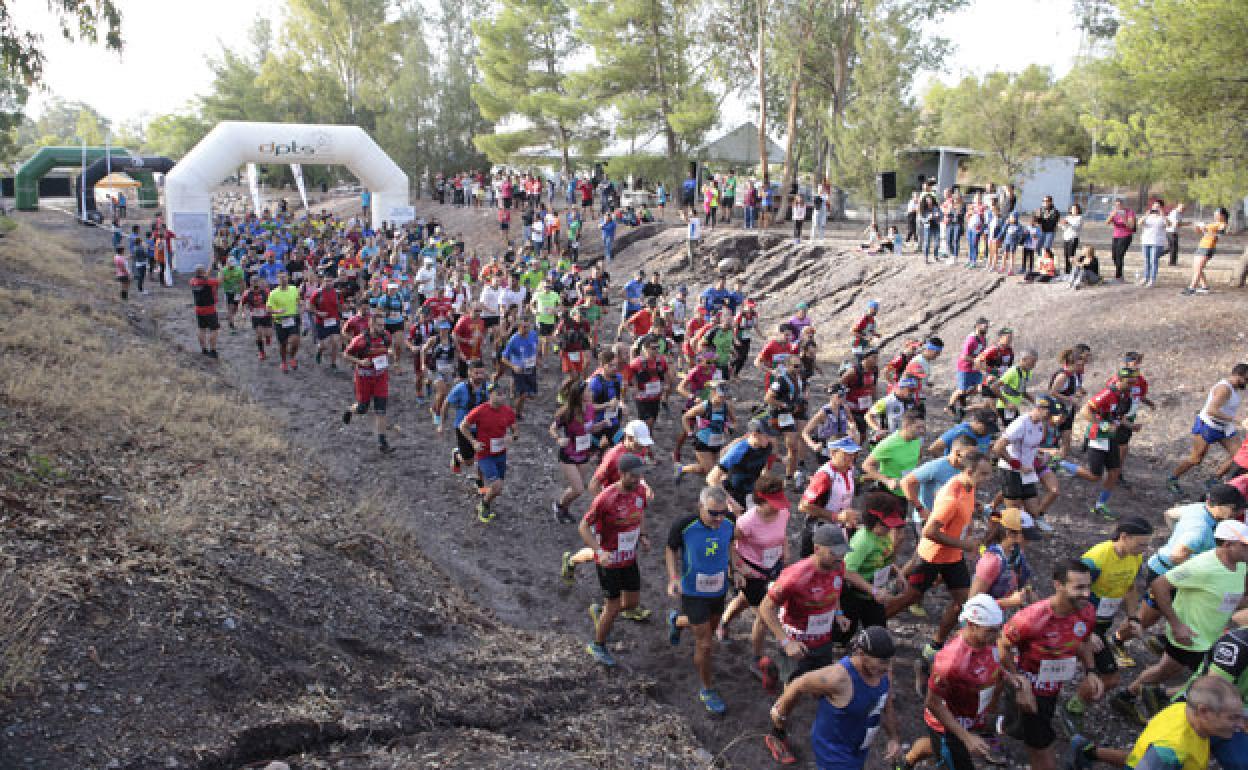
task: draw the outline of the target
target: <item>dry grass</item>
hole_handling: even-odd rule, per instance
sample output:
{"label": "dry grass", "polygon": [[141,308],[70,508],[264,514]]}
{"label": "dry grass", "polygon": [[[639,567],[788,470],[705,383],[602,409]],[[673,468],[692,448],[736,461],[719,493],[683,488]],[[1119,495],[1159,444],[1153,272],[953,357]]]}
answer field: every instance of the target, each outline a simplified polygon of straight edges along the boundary
{"label": "dry grass", "polygon": [[[0,231],[5,232],[0,244],[0,264],[9,275],[15,273],[29,278],[45,280],[66,288],[84,288],[93,283],[85,267],[78,247],[55,235],[40,231],[7,218],[0,218]],[[111,271],[111,259],[107,267]]]}
{"label": "dry grass", "polygon": [[28,688],[35,683],[45,655],[45,648],[41,638],[42,631],[49,625],[50,618],[45,608],[44,595],[38,594],[11,569],[0,573],[0,698]]}

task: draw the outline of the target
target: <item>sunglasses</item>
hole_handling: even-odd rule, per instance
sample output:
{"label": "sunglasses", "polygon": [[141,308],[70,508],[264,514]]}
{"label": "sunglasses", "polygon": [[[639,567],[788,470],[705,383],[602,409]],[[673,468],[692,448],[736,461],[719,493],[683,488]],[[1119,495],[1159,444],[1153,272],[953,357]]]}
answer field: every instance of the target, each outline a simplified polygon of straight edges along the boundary
{"label": "sunglasses", "polygon": [[728,509],[707,509],[707,515],[714,517],[726,517],[730,511]]}

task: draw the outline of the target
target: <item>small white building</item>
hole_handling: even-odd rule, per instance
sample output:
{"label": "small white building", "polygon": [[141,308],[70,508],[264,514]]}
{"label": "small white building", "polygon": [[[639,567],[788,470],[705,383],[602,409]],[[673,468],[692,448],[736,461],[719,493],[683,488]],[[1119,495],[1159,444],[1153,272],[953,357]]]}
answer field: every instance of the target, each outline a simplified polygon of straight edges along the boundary
{"label": "small white building", "polygon": [[[1072,201],[1074,174],[1077,158],[1069,156],[1046,156],[1034,159],[1024,173],[1014,181],[1020,209],[1026,211],[1040,208],[1044,195],[1053,196],[1055,208],[1065,211]],[[978,180],[969,179],[962,164],[965,159],[984,156],[983,152],[968,148],[939,146],[912,149],[902,152],[912,159],[915,179],[900,180],[917,187],[920,176],[925,180],[934,179],[939,190],[957,186],[966,191],[983,189]]]}

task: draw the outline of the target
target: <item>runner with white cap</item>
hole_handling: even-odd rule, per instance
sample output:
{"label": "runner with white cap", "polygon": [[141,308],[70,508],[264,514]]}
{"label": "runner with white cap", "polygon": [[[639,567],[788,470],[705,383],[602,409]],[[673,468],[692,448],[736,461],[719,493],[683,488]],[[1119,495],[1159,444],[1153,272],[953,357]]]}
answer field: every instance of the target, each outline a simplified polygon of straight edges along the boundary
{"label": "runner with white cap", "polygon": [[803,558],[813,553],[813,535],[817,529],[827,524],[832,524],[843,527],[856,527],[860,519],[859,512],[852,507],[855,491],[854,464],[860,448],[851,438],[845,437],[826,445],[829,458],[812,476],[802,496],[798,509],[805,517],[802,529],[800,553]]}

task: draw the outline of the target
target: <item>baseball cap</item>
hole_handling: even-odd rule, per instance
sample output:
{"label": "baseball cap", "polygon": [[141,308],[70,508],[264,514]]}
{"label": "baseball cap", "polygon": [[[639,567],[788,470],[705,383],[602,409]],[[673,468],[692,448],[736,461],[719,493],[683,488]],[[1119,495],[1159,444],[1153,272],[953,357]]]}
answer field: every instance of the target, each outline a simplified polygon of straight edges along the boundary
{"label": "baseball cap", "polygon": [[815,546],[821,546],[829,548],[839,556],[844,556],[850,549],[844,533],[839,525],[831,524],[825,524],[814,531],[812,540]]}
{"label": "baseball cap", "polygon": [[1049,395],[1041,395],[1036,400],[1036,405],[1048,408],[1053,415],[1060,415],[1064,413],[1064,406],[1061,402]]}
{"label": "baseball cap", "polygon": [[897,384],[897,387],[901,387],[914,388],[918,386],[918,380],[911,376],[907,376],[900,379]]}
{"label": "baseball cap", "polygon": [[936,337],[932,337],[927,340],[924,345],[925,349],[936,351],[942,351],[944,346],[943,341]]}
{"label": "baseball cap", "polygon": [[880,304],[878,300],[873,299],[867,302],[867,308],[870,310],[875,310],[879,308]]}
{"label": "baseball cap", "polygon": [[995,600],[987,594],[978,594],[966,601],[959,616],[959,622],[985,627],[1000,627],[1004,621],[1004,614]]}
{"label": "baseball cap", "polygon": [[1232,519],[1228,519],[1220,522],[1215,529],[1214,536],[1216,540],[1242,543],[1248,545],[1248,524]]}
{"label": "baseball cap", "polygon": [[753,496],[755,503],[764,502],[779,510],[787,510],[792,506],[782,490],[772,493],[754,493]]}
{"label": "baseball cap", "polygon": [[625,434],[634,438],[637,442],[643,446],[653,446],[654,443],[647,425],[643,420],[632,420],[626,425],[624,430]]}
{"label": "baseball cap", "polygon": [[976,319],[975,326],[984,325],[990,325],[990,320],[982,316]]}
{"label": "baseball cap", "polygon": [[808,303],[804,302],[799,302],[796,307],[797,310],[804,310],[809,308]]}
{"label": "baseball cap", "polygon": [[1209,490],[1206,501],[1210,505],[1230,505],[1242,510],[1245,506],[1245,501],[1243,496],[1236,487],[1229,484],[1217,484]]}
{"label": "baseball cap", "polygon": [[1036,528],[1034,518],[1028,513],[1016,508],[1007,508],[1000,513],[1000,523],[1006,529],[1017,532],[1021,532],[1026,540],[1040,540],[1040,534]]}
{"label": "baseball cap", "polygon": [[625,453],[620,459],[617,466],[619,472],[623,473],[640,474],[645,472],[646,467],[642,459],[636,455],[629,453]]}
{"label": "baseball cap", "polygon": [[895,511],[888,513],[872,509],[868,509],[866,512],[869,516],[873,516],[890,529],[896,529],[904,526],[905,520],[899,512]]}
{"label": "baseball cap", "polygon": [[851,649],[862,651],[872,658],[884,660],[892,658],[896,651],[895,642],[887,629],[882,626],[870,626],[860,631],[851,642]]}
{"label": "baseball cap", "polygon": [[851,438],[847,436],[827,444],[827,451],[837,450],[849,453],[858,453],[862,448]]}
{"label": "baseball cap", "polygon": [[747,425],[747,432],[754,433],[761,433],[769,436],[774,435],[774,431],[770,427],[765,421],[758,419],[751,419]]}

